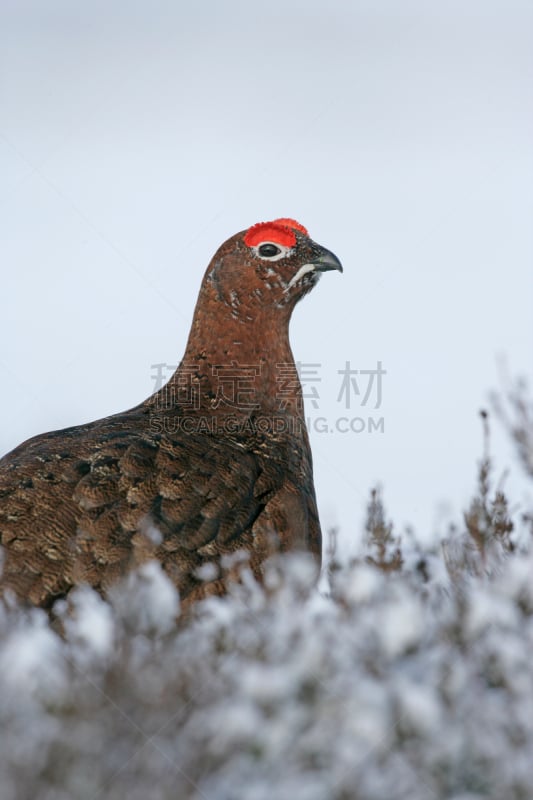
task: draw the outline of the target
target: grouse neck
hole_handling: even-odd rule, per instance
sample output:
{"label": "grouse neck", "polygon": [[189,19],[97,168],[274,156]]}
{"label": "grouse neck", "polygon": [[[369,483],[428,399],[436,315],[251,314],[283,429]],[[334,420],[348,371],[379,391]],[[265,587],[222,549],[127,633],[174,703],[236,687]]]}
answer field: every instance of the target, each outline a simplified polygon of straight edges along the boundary
{"label": "grouse neck", "polygon": [[288,320],[272,319],[266,314],[258,313],[244,325],[241,320],[230,318],[221,326],[197,309],[183,360],[167,385],[172,390],[181,412],[185,401],[192,413],[244,417],[267,413],[303,417],[302,391],[289,341]]}

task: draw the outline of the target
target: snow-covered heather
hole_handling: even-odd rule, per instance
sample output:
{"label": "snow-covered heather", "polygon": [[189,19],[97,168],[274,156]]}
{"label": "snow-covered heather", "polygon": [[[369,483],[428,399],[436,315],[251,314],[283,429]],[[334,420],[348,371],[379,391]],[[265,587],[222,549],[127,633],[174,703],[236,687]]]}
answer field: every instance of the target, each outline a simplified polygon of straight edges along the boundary
{"label": "snow-covered heather", "polygon": [[106,602],[89,589],[80,589],[62,609],[65,637],[59,637],[42,612],[4,606],[0,615],[0,768],[2,800],[36,797],[40,800],[106,799],[153,800],[293,800],[302,796],[310,800],[430,800],[434,798],[512,800],[533,797],[533,558],[531,551],[505,554],[478,574],[454,566],[449,573],[438,553],[424,554],[403,547],[403,567],[388,572],[362,558],[353,563],[332,566],[330,596],[311,588],[313,569],[304,556],[293,556],[271,565],[263,590],[245,574],[228,598],[204,601],[191,621],[177,626],[178,597],[156,563],[129,578]]}

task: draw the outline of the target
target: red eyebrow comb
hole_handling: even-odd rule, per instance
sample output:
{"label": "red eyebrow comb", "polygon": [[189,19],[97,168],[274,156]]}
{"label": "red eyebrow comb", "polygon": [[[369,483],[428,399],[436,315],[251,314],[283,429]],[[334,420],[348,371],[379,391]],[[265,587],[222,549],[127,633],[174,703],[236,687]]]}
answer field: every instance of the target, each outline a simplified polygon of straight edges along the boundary
{"label": "red eyebrow comb", "polygon": [[257,223],[249,228],[244,237],[244,241],[247,246],[253,246],[265,241],[270,241],[288,247],[293,247],[296,243],[295,231],[308,235],[307,229],[295,220],[288,218],[280,218],[273,221]]}

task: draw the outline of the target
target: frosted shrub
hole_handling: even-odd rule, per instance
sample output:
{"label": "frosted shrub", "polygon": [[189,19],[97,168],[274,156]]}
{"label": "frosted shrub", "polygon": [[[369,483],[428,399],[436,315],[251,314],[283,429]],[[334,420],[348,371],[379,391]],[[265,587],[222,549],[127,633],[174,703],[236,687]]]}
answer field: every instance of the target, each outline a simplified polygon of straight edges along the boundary
{"label": "frosted shrub", "polygon": [[[3,798],[179,798],[329,798],[374,800],[444,798],[525,798],[533,784],[533,595],[531,584],[533,558],[529,552],[511,555],[494,577],[468,579],[458,593],[453,582],[426,581],[417,570],[386,572],[362,560],[340,566],[334,573],[330,597],[311,589],[309,562],[296,556],[272,565],[266,591],[246,582],[226,598],[204,601],[186,625],[168,628],[169,610],[178,608],[155,564],[124,583],[106,602],[86,589],[74,595],[65,617],[63,637],[53,631],[41,612],[24,613],[16,608],[3,610],[0,685],[0,769]],[[138,614],[140,590],[148,576],[150,590],[142,595],[144,611]]]}

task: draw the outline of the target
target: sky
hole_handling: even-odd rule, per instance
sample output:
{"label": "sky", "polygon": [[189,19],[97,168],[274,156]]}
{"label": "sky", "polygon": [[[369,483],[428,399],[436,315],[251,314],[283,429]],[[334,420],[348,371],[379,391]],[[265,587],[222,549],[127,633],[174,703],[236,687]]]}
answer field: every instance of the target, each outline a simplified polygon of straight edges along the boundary
{"label": "sky", "polygon": [[[398,533],[409,523],[425,539],[441,534],[450,518],[458,520],[472,492],[482,441],[478,410],[487,406],[489,391],[502,387],[502,362],[511,375],[531,375],[533,275],[533,5],[519,0],[370,2],[275,0],[267,4],[206,0],[202,3],[46,0],[4,0],[0,13],[0,267],[1,271],[0,358],[0,453],[34,434],[92,420],[133,406],[153,392],[155,364],[176,365],[182,356],[202,275],[214,252],[225,239],[259,221],[288,216],[301,221],[316,241],[338,254],[345,273],[328,273],[296,309],[290,326],[294,358],[302,364],[319,508],[324,529],[337,524],[346,547],[358,536],[370,488],[379,482]],[[532,500],[500,425],[493,421],[492,445],[497,477],[509,469],[507,484],[519,504]],[[381,369],[381,398],[369,379]]]}

